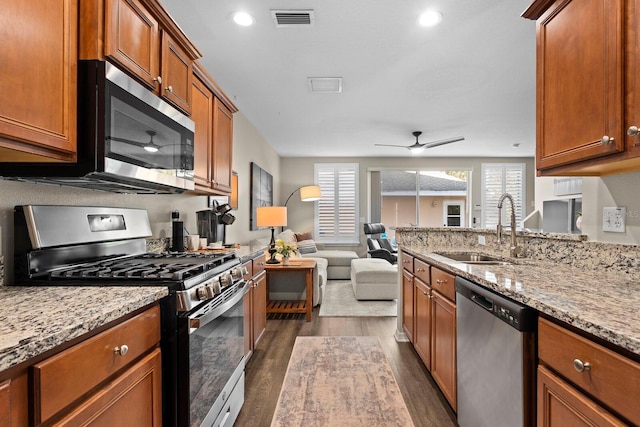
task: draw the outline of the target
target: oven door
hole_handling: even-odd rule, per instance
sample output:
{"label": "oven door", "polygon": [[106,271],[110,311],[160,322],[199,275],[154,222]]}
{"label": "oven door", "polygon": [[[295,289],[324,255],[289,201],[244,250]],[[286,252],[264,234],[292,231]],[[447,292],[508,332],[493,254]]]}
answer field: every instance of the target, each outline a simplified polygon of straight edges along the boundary
{"label": "oven door", "polygon": [[[244,400],[244,332],[244,318],[243,299],[249,287],[245,281],[240,281],[225,290],[216,298],[179,317],[178,352],[178,426],[211,426],[220,417],[234,420]],[[220,414],[226,407],[228,414]]]}

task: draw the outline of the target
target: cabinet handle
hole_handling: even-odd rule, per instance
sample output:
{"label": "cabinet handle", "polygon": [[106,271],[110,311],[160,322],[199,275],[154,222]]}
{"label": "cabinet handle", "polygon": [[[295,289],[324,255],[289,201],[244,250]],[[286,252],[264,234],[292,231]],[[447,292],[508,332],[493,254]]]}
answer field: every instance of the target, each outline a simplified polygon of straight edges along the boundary
{"label": "cabinet handle", "polygon": [[436,282],[438,284],[443,284],[447,283],[447,282],[446,278],[445,280],[437,279]]}
{"label": "cabinet handle", "polygon": [[128,350],[128,346],[125,344],[123,344],[123,345],[119,347],[117,345],[114,349],[114,354],[122,356],[124,356],[127,354]]}
{"label": "cabinet handle", "polygon": [[575,359],[574,358],[573,363],[574,368],[577,372],[590,371],[591,367],[590,363],[588,362],[584,362],[579,359]]}
{"label": "cabinet handle", "polygon": [[162,84],[162,80],[161,76],[157,76],[159,77],[153,78],[153,81],[159,83],[157,84]]}
{"label": "cabinet handle", "polygon": [[167,86],[169,87],[166,87],[165,91],[170,92],[170,94],[173,90],[172,91],[172,86]]}
{"label": "cabinet handle", "polygon": [[606,135],[604,135],[601,140],[601,144],[604,145],[606,145],[614,143],[615,139]]}
{"label": "cabinet handle", "polygon": [[636,136],[640,134],[640,131],[638,127],[633,125],[629,127],[627,131],[627,135],[632,136]]}

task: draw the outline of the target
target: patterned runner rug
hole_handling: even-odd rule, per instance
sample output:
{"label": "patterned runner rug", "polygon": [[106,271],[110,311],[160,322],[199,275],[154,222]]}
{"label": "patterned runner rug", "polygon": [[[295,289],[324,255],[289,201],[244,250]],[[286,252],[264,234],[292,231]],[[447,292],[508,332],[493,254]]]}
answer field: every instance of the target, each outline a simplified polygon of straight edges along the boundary
{"label": "patterned runner rug", "polygon": [[396,300],[384,300],[358,301],[355,297],[350,280],[329,280],[324,288],[323,302],[320,306],[319,316],[328,317],[374,317],[397,316],[397,305]]}
{"label": "patterned runner rug", "polygon": [[309,426],[307,427],[333,426],[390,426],[407,427],[414,426],[388,362],[377,337],[297,337],[288,366],[271,427]]}

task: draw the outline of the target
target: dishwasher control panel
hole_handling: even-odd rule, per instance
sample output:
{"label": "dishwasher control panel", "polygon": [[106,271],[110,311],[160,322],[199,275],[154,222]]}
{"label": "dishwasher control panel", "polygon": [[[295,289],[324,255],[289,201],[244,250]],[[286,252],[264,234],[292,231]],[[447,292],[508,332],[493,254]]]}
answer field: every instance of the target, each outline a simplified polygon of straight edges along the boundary
{"label": "dishwasher control panel", "polygon": [[494,303],[493,307],[493,311],[495,315],[511,325],[516,328],[519,329],[520,322],[518,317],[518,313],[514,314],[508,307],[501,306]]}

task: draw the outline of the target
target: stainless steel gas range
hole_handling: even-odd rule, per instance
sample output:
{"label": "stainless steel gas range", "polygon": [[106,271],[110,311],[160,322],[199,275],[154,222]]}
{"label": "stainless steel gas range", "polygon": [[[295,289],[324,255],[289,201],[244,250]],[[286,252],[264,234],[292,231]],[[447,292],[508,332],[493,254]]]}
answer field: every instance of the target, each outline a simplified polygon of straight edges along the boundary
{"label": "stainless steel gas range", "polygon": [[152,235],[146,211],[140,209],[41,205],[16,206],[14,211],[15,281],[16,285],[43,286],[69,285],[88,286],[151,286],[166,285],[171,293],[161,301],[162,324],[163,392],[163,426],[232,426],[244,400],[244,345],[243,298],[248,289],[240,261],[232,251],[213,254],[201,253],[146,253],[146,238]]}

